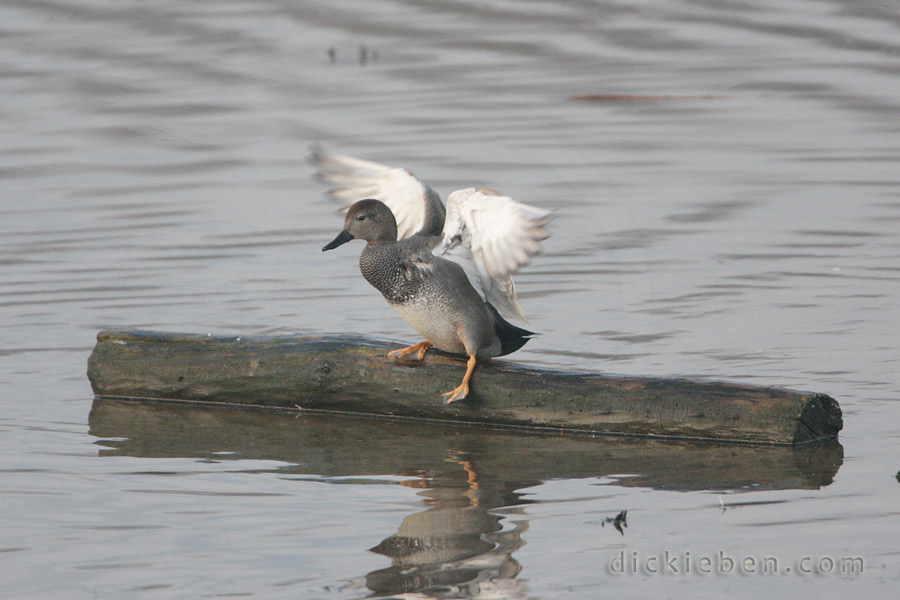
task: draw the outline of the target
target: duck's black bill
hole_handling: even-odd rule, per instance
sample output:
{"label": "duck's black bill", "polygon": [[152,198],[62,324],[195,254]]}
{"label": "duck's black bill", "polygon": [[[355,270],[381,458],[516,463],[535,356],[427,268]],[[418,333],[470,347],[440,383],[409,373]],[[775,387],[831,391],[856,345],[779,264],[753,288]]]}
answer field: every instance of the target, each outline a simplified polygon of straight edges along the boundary
{"label": "duck's black bill", "polygon": [[322,251],[330,250],[342,245],[354,239],[354,236],[349,233],[345,230],[342,230],[337,236],[336,238],[322,248]]}

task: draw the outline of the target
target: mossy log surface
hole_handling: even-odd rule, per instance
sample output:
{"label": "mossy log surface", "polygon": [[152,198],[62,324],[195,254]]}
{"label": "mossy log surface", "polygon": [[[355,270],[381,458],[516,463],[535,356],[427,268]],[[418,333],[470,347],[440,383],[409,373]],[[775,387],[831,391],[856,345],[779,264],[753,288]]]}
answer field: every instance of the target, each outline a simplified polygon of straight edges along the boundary
{"label": "mossy log surface", "polygon": [[835,438],[843,425],[839,404],[828,395],[729,383],[608,375],[535,369],[497,360],[478,362],[468,399],[444,407],[440,395],[458,385],[466,368],[463,360],[431,351],[423,362],[390,360],[385,354],[397,344],[356,337],[238,337],[117,330],[102,330],[88,364],[88,375],[96,396],[195,402],[329,412],[578,433],[703,440],[732,443],[794,445]]}

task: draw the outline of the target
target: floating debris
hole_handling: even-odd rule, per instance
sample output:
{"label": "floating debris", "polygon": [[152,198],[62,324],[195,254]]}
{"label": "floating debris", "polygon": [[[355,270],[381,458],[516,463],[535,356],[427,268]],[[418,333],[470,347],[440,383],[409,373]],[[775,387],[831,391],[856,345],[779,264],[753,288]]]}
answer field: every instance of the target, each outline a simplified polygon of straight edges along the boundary
{"label": "floating debris", "polygon": [[721,95],[651,95],[629,94],[582,94],[569,96],[569,100],[595,102],[645,102],[668,101],[712,100],[727,99],[731,96]]}
{"label": "floating debris", "polygon": [[[378,54],[377,50],[368,48],[365,44],[360,44],[356,51],[356,60],[354,61],[345,59],[344,63],[349,63],[356,62],[359,66],[364,66],[369,63],[378,59]],[[331,64],[339,64],[339,53],[337,48],[332,46],[328,48],[327,55]],[[348,55],[352,56],[352,50],[348,52],[343,52],[344,56]]]}
{"label": "floating debris", "polygon": [[623,528],[627,528],[627,510],[623,510],[618,513],[615,517],[607,517],[601,522],[601,526],[605,526],[606,523],[612,523],[616,530],[620,532],[620,534],[624,535]]}

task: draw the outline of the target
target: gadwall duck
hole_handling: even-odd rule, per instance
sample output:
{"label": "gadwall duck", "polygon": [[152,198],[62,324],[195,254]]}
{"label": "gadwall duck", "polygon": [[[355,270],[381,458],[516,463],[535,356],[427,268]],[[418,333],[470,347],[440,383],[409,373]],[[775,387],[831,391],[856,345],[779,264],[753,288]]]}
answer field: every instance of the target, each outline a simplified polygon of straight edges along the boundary
{"label": "gadwall duck", "polygon": [[517,202],[488,189],[468,188],[450,193],[445,210],[437,193],[406,170],[315,149],[312,157],[320,179],[334,186],[329,195],[348,204],[343,230],[321,250],[330,250],[356,238],[368,242],[360,255],[360,270],[367,281],[382,293],[387,301],[426,341],[388,353],[399,360],[412,354],[421,361],[430,347],[469,358],[461,385],[443,395],[445,405],[466,398],[477,359],[506,355],[522,347],[534,333],[511,324],[506,319],[526,322],[511,277],[541,250],[538,242],[548,237],[543,228],[551,214],[547,211]]}

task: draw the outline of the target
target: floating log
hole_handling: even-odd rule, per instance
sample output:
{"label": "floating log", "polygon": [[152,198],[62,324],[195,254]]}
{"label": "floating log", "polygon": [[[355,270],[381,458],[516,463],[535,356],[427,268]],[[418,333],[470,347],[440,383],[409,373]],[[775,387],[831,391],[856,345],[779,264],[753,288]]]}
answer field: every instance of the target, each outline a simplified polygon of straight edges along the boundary
{"label": "floating log", "polygon": [[541,431],[758,444],[795,445],[835,438],[843,425],[839,404],[828,395],[728,383],[609,375],[536,369],[499,361],[480,361],[467,399],[444,407],[439,394],[458,385],[465,366],[459,358],[432,351],[423,362],[390,360],[385,354],[399,345],[364,338],[311,336],[237,337],[139,331],[102,330],[88,364],[88,376],[97,397],[216,403],[223,405],[307,410]]}

